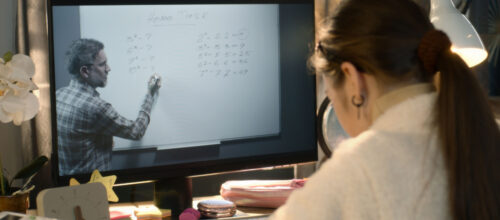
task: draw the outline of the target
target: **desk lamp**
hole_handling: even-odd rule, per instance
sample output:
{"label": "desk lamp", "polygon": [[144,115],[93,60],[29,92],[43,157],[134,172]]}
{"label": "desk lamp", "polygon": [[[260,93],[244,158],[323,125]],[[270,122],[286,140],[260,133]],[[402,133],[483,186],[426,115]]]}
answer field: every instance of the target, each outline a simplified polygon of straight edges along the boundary
{"label": "desk lamp", "polygon": [[451,50],[459,55],[470,68],[480,63],[486,58],[488,54],[478,34],[472,25],[465,16],[456,9],[452,1],[453,0],[431,0],[430,20],[436,28],[444,31],[449,37],[452,43],[452,47]]}

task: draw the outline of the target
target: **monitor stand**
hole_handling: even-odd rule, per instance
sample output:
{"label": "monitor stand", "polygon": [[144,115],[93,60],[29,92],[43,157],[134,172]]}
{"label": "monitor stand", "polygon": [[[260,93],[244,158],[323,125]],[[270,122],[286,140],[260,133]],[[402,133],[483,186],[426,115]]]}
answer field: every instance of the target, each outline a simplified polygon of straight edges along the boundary
{"label": "monitor stand", "polygon": [[172,178],[167,178],[154,181],[154,202],[156,206],[160,209],[170,209],[172,214],[172,219],[178,219],[180,214],[187,208],[192,208],[192,183],[191,178],[185,177],[176,177]]}

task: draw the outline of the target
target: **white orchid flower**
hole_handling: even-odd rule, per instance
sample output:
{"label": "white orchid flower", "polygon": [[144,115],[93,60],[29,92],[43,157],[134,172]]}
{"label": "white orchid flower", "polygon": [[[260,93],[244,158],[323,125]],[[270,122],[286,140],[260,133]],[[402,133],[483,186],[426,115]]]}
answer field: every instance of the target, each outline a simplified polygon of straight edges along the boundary
{"label": "white orchid flower", "polygon": [[13,121],[15,125],[19,125],[24,121],[31,119],[37,114],[39,107],[39,103],[37,97],[30,92],[39,88],[31,81],[31,78],[34,74],[34,64],[31,58],[22,54],[15,54],[10,61],[6,62],[0,58],[0,121],[6,123]]}
{"label": "white orchid flower", "polygon": [[6,76],[7,80],[11,83],[9,86],[13,91],[15,95],[23,96],[30,91],[38,89],[37,87],[31,80],[34,74],[35,69],[34,68],[34,63],[30,57],[23,54],[15,54],[10,61],[5,64]]}
{"label": "white orchid flower", "polygon": [[13,121],[15,125],[20,125],[24,121],[32,119],[37,113],[39,108],[39,103],[37,97],[31,93],[27,93],[24,97],[21,98],[17,96],[12,95],[8,95],[1,101],[0,106],[0,121],[7,123]]}

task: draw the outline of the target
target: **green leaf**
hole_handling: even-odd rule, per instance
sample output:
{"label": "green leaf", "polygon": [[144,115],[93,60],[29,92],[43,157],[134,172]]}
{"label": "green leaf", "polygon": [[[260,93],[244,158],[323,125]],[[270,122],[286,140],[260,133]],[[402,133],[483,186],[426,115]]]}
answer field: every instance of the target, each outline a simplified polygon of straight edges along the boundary
{"label": "green leaf", "polygon": [[8,185],[8,181],[5,181],[6,178],[4,178],[3,171],[3,169],[1,157],[0,158],[0,183],[1,195],[6,195],[6,185]]}
{"label": "green leaf", "polygon": [[37,173],[43,166],[48,160],[49,159],[45,156],[40,156],[37,158],[31,163],[27,166],[22,169],[15,175],[13,179],[22,179],[27,178]]}
{"label": "green leaf", "polygon": [[[2,179],[0,180],[0,184],[2,184],[1,188],[2,188],[1,196],[2,195],[10,195],[11,192],[8,180],[5,176],[2,176]],[[1,181],[2,180],[4,181]]]}
{"label": "green leaf", "polygon": [[6,52],[3,56],[4,63],[5,62],[10,62],[8,61],[12,60],[13,54],[11,51]]}

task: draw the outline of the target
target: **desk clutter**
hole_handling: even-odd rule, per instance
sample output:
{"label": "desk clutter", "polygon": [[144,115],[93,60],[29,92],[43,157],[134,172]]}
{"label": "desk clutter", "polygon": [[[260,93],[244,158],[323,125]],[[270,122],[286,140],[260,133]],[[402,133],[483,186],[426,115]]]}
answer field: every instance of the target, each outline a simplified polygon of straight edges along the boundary
{"label": "desk clutter", "polygon": [[227,181],[221,185],[220,194],[223,199],[216,199],[202,200],[194,206],[198,209],[189,208],[183,211],[179,217],[179,220],[195,220],[209,218],[244,217],[246,216],[241,216],[241,212],[236,210],[247,207],[254,208],[265,208],[273,210],[284,204],[289,196],[295,189],[302,188],[305,184],[307,180],[305,179],[293,179],[289,180],[249,180]]}
{"label": "desk clutter", "polygon": [[302,188],[306,182],[306,179],[294,179],[290,180],[253,180],[227,181],[221,185],[220,194],[226,200],[232,201],[238,206],[269,208],[277,208],[285,203],[288,197],[295,189]]}
{"label": "desk clutter", "polygon": [[155,206],[151,204],[146,204],[142,205],[122,205],[112,206],[109,208],[110,214],[110,220],[158,220],[167,219],[171,217],[171,211],[167,209],[160,209]]}
{"label": "desk clutter", "polygon": [[[88,184],[71,184],[74,186],[61,187],[43,190],[37,197],[38,215],[60,219],[72,219],[82,220],[84,215],[86,219],[137,220],[156,220],[169,219],[172,215],[171,210],[161,210],[150,203],[120,204],[109,206],[108,200],[115,200],[115,195],[112,189],[112,183],[114,179],[108,181],[104,181],[107,177],[103,177],[96,171]],[[189,208],[180,214],[179,220],[194,220],[210,218],[216,218],[241,217],[248,214],[239,208],[247,207],[256,208],[269,208],[274,209],[284,204],[289,196],[294,190],[303,187],[307,179],[293,179],[289,180],[259,180],[227,181],[221,185],[219,199],[203,199],[192,205],[195,208]]]}

